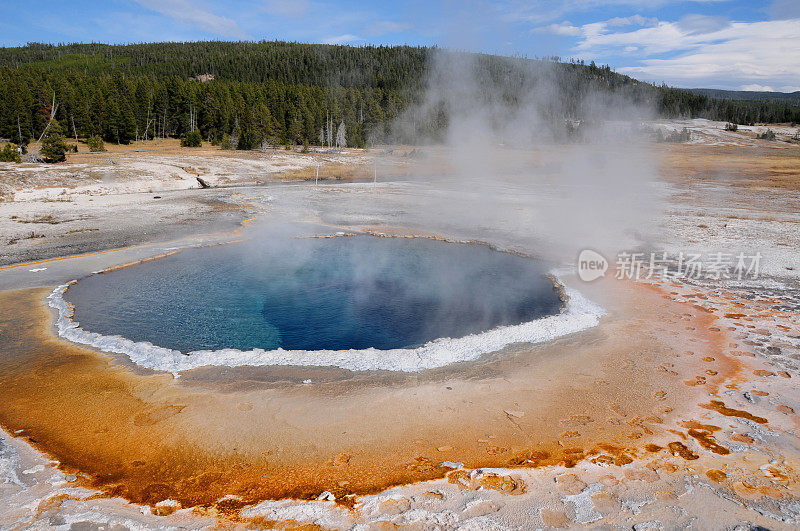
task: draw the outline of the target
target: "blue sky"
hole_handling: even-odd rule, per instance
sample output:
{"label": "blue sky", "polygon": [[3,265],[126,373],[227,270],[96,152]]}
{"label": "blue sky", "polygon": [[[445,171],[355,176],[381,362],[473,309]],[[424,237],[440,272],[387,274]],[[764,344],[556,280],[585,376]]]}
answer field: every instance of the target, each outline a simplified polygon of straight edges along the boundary
{"label": "blue sky", "polygon": [[527,0],[414,0],[383,2],[340,0],[119,0],[92,1],[86,0],[27,0],[23,2],[4,2],[4,16],[0,22],[0,45],[15,46],[30,42],[126,42],[204,40],[282,40],[350,44],[413,44],[436,45],[511,55],[573,57],[611,65],[614,69],[640,79],[684,87],[793,91],[800,90],[800,0],[755,1],[751,0]]}

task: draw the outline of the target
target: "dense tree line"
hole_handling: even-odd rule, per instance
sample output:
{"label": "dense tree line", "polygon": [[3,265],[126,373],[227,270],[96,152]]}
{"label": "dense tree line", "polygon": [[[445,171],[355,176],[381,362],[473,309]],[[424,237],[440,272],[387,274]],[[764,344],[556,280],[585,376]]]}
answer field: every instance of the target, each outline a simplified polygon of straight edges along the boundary
{"label": "dense tree line", "polygon": [[713,98],[701,93],[662,86],[659,109],[662,114],[669,117],[680,116],[699,117],[741,124],[764,123],[800,123],[800,105],[795,104],[790,100],[746,100],[730,98]]}
{"label": "dense tree line", "polygon": [[705,95],[711,98],[758,101],[767,101],[775,103],[789,103],[795,105],[800,105],[800,90],[789,93],[765,91],[735,91],[715,89],[704,89],[685,89],[688,91],[697,94]]}
{"label": "dense tree line", "polygon": [[[0,136],[23,144],[42,135],[56,101],[55,115],[65,136],[86,138],[97,135],[108,142],[124,143],[137,139],[171,136],[184,137],[197,130],[204,140],[221,141],[226,134],[240,148],[252,148],[264,143],[319,143],[325,125],[345,123],[347,144],[360,146],[369,141],[388,139],[388,124],[423,98],[427,76],[435,49],[420,47],[353,47],[274,42],[197,42],[120,45],[90,44],[48,45],[36,44],[15,48],[0,48]],[[723,100],[672,88],[649,85],[595,65],[473,54],[477,91],[512,108],[541,87],[555,91],[556,97],[540,98],[541,114],[551,120],[599,118],[590,114],[598,109],[611,119],[618,108],[602,104],[602,100],[624,94],[626,101],[655,107],[662,115],[672,117],[703,117],[741,123],[800,121],[800,107],[786,103]],[[448,124],[447,105],[443,103],[415,121],[402,140],[414,141],[416,136],[433,137]]]}
{"label": "dense tree line", "polygon": [[196,127],[207,141],[219,138],[226,133],[236,133],[242,147],[251,148],[265,140],[275,143],[313,141],[329,113],[344,121],[350,129],[347,136],[354,145],[362,144],[365,132],[385,122],[400,105],[398,95],[378,89],[362,90],[337,86],[288,85],[272,80],[262,83],[216,80],[206,83],[174,76],[159,79],[147,75],[131,76],[118,71],[94,74],[72,72],[56,75],[24,69],[0,70],[0,136],[17,141],[39,137],[49,119],[55,93],[56,117],[67,135],[83,137],[99,135],[109,142],[127,143],[132,140],[160,136],[183,136]]}

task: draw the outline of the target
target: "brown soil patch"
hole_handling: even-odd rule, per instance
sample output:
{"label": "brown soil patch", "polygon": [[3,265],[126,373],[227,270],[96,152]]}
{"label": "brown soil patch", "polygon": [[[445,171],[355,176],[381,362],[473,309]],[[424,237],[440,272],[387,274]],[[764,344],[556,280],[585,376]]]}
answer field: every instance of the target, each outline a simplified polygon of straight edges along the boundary
{"label": "brown soil patch", "polygon": [[762,424],[767,423],[767,419],[753,415],[750,413],[743,410],[739,410],[727,407],[722,401],[713,400],[708,404],[702,404],[702,407],[716,411],[723,415],[743,418]]}
{"label": "brown soil patch", "polygon": [[694,460],[699,459],[699,456],[695,453],[689,450],[686,445],[679,441],[669,442],[668,447],[670,451],[673,455],[677,455],[687,460]]}
{"label": "brown soil patch", "polygon": [[800,147],[761,147],[743,148],[739,146],[716,146],[689,144],[667,146],[662,165],[662,172],[667,176],[676,180],[704,180],[713,181],[726,180],[736,185],[752,188],[771,188],[791,190],[800,190]]}
{"label": "brown soil patch", "polygon": [[707,477],[712,480],[719,483],[723,482],[727,477],[727,476],[723,471],[715,469],[711,469],[706,472]]}
{"label": "brown soil patch", "polygon": [[[333,163],[325,163],[320,166],[319,171],[319,180],[323,181],[328,180],[366,180],[373,179],[373,170],[372,166],[363,165],[355,166],[351,164]],[[273,177],[280,180],[291,181],[301,180],[308,181],[313,181],[317,176],[317,168],[312,166],[298,169],[294,169],[276,173]],[[382,172],[381,177],[387,177]]]}

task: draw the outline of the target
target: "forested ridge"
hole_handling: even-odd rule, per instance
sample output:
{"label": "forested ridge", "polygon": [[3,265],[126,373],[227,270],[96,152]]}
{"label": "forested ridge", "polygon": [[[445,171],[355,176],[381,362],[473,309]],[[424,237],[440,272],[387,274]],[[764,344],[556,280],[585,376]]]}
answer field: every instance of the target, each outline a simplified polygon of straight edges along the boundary
{"label": "forested ridge", "polygon": [[790,93],[763,91],[735,91],[715,89],[693,88],[695,89],[685,89],[692,93],[705,95],[711,98],[758,101],[766,101],[774,103],[788,103],[794,105],[800,105],[800,91],[795,91]]}
{"label": "forested ridge", "polygon": [[[40,137],[48,122],[55,101],[55,116],[66,136],[102,136],[106,141],[125,143],[135,139],[169,136],[184,137],[189,131],[198,131],[205,140],[217,141],[229,134],[239,148],[248,149],[265,143],[321,143],[321,131],[344,125],[349,146],[390,139],[389,124],[423,97],[426,75],[436,48],[371,46],[357,47],[264,41],[260,42],[205,42],[116,45],[96,44],[30,44],[24,47],[0,48],[0,137],[23,143]],[[629,102],[650,105],[664,117],[703,117],[740,123],[800,121],[800,107],[789,102],[730,100],[644,83],[616,73],[608,67],[534,59],[514,58],[479,54],[473,56],[479,91],[512,106],[527,92],[546,82],[558,97],[548,99],[541,113],[554,123],[587,118],[586,95],[624,95]],[[447,108],[442,108],[416,121],[400,140],[414,142],[416,137],[434,138],[447,124]]]}

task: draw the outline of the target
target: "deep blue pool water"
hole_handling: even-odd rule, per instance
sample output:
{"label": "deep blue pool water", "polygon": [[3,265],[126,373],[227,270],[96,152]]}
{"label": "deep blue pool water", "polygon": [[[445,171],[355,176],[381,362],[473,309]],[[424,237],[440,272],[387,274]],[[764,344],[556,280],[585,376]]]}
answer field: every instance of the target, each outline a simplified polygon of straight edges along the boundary
{"label": "deep blue pool water", "polygon": [[543,276],[544,264],[480,245],[454,244],[422,239],[405,239],[358,236],[323,239],[270,238],[262,242],[249,242],[186,250],[168,257],[81,280],[67,291],[65,298],[75,306],[75,318],[84,330],[125,337],[183,351],[229,348],[248,350],[255,348],[296,350],[385,349],[419,346],[437,337],[459,337],[504,325],[516,324],[559,312],[561,302],[551,282]]}

